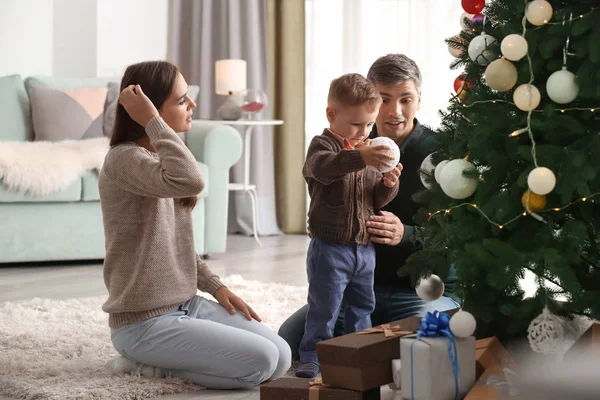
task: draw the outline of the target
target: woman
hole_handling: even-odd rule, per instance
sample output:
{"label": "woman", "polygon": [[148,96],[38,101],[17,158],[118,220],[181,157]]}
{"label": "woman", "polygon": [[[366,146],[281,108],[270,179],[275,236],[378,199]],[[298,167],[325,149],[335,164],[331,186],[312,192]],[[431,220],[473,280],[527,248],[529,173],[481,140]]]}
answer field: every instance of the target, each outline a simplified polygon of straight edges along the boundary
{"label": "woman", "polygon": [[[112,368],[127,372],[136,368],[145,375],[179,377],[213,389],[249,388],[281,376],[290,368],[291,350],[284,340],[261,323],[260,319],[250,307],[228,289],[195,252],[191,216],[198,194],[205,186],[195,158],[175,132],[187,132],[191,129],[192,111],[196,105],[187,94],[188,85],[176,66],[166,62],[145,62],[128,66],[121,83],[121,92],[110,149],[100,175],[99,186],[106,241],[104,276],[109,296],[102,309],[109,314],[112,343],[121,356],[108,363]],[[197,289],[210,293],[219,303],[210,301],[196,295]]]}

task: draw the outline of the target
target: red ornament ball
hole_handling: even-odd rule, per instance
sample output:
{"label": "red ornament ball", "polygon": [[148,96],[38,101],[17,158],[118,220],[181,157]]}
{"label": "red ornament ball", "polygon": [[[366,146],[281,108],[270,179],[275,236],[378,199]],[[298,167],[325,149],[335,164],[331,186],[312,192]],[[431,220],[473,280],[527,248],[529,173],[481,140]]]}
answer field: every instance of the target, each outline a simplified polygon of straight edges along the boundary
{"label": "red ornament ball", "polygon": [[[461,74],[455,79],[454,84],[454,89],[457,94],[460,91],[461,87],[467,76],[467,74]],[[466,85],[466,89],[471,89],[472,87],[472,83],[471,81],[467,79],[465,83]]]}
{"label": "red ornament ball", "polygon": [[485,0],[461,0],[462,8],[463,6],[464,11],[470,14],[477,14],[481,12],[484,8],[485,6]]}

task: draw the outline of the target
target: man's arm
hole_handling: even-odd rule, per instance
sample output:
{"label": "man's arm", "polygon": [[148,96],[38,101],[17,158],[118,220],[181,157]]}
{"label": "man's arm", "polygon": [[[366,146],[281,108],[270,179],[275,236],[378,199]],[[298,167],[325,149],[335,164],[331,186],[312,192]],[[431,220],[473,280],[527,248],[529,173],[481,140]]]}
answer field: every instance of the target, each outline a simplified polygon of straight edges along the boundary
{"label": "man's arm", "polygon": [[308,150],[306,159],[303,170],[303,174],[305,178],[312,178],[325,185],[327,185],[335,181],[343,178],[346,174],[358,171],[365,168],[366,164],[359,150],[348,150],[336,151],[328,141],[319,136],[315,136],[312,140]]}

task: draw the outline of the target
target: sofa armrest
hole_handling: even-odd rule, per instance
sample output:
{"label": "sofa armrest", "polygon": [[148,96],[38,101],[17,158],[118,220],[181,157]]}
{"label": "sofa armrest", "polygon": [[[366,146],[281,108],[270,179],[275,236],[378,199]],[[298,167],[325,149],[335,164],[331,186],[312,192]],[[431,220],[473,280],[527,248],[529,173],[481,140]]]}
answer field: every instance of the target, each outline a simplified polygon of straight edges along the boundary
{"label": "sofa armrest", "polygon": [[207,165],[208,169],[208,186],[209,193],[205,200],[204,247],[203,251],[205,254],[222,253],[226,250],[228,218],[229,182],[229,169],[241,159],[242,149],[242,139],[240,133],[233,127],[216,122],[200,121],[194,120],[190,131],[186,133],[187,146],[194,155],[197,160]]}

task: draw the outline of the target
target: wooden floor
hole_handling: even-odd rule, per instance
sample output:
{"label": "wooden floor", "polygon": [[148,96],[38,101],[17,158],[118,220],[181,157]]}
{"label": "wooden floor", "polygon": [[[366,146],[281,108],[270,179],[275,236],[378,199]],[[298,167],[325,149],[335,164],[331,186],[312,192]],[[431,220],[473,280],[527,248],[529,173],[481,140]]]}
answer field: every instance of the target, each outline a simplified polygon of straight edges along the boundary
{"label": "wooden floor", "polygon": [[[268,282],[278,282],[295,285],[306,284],[305,259],[309,240],[305,235],[291,235],[261,238],[263,246],[258,246],[253,238],[236,235],[228,237],[227,253],[211,256],[207,261],[213,271],[223,277],[234,274],[240,274],[244,279]],[[13,265],[0,264],[0,302],[9,301],[26,300],[35,297],[44,297],[56,299],[102,295],[107,293],[103,282],[101,262],[93,262],[66,263]],[[201,399],[206,400],[259,400],[258,389],[249,391],[205,391],[198,393],[162,397],[161,400]],[[382,400],[400,399],[399,395],[384,387],[382,391]],[[1,396],[0,400],[15,400]]]}

